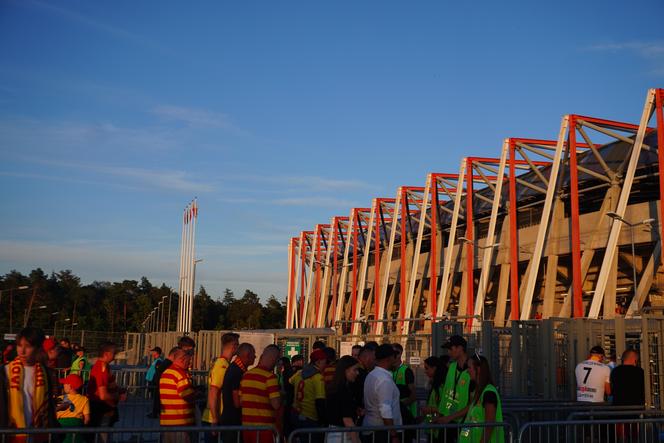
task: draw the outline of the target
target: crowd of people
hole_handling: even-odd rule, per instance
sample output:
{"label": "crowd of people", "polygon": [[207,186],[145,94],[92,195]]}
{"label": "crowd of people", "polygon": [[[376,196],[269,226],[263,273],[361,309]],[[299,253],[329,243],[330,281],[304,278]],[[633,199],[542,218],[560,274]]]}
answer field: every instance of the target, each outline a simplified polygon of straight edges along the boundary
{"label": "crowd of people", "polygon": [[[0,369],[0,428],[4,429],[100,427],[112,426],[118,416],[118,403],[125,398],[125,392],[116,384],[109,366],[115,358],[117,346],[110,342],[101,343],[94,365],[90,365],[84,347],[71,343],[65,337],[58,342],[53,337],[47,337],[39,328],[27,327],[17,334],[15,346],[7,347],[3,353],[3,365]],[[69,442],[74,440],[74,434],[61,434],[61,441]],[[37,435],[31,441],[46,441],[50,437]],[[13,438],[17,441],[24,441],[28,438],[20,435]],[[94,439],[94,434],[82,436],[90,440]],[[106,436],[100,435],[101,441],[105,440]]]}
{"label": "crowd of people", "polygon": [[[155,395],[155,406],[151,416],[159,418],[161,427],[196,425],[196,400],[202,400],[205,405],[201,418],[201,426],[224,429],[221,436],[214,430],[204,432],[205,442],[227,441],[234,442],[241,438],[247,443],[271,443],[275,439],[271,431],[256,430],[255,426],[270,426],[286,437],[299,428],[302,441],[309,443],[382,443],[406,443],[415,441],[415,433],[392,430],[378,431],[370,427],[425,423],[441,424],[457,423],[443,432],[430,431],[431,441],[462,442],[504,442],[504,435],[501,427],[464,427],[464,423],[502,422],[502,411],[500,397],[492,381],[488,361],[478,354],[468,357],[465,338],[454,335],[443,345],[449,355],[428,358],[424,364],[431,388],[426,405],[418,406],[414,372],[403,360],[403,347],[399,344],[379,344],[374,342],[353,346],[351,354],[337,358],[336,351],[319,341],[315,342],[308,358],[298,354],[291,358],[283,357],[277,345],[264,347],[259,356],[251,343],[240,343],[238,333],[225,333],[221,339],[221,352],[209,371],[206,390],[197,390],[187,373],[195,344],[186,337],[163,358],[160,347],[151,349],[153,360],[146,377]],[[188,432],[169,432],[164,435],[166,441],[190,442],[196,439]],[[363,430],[344,431],[339,428],[358,428]]]}
{"label": "crowd of people", "polygon": [[[284,357],[276,344],[267,345],[259,354],[251,343],[240,343],[239,333],[225,333],[221,339],[221,352],[209,370],[206,386],[194,386],[190,369],[196,342],[185,335],[165,356],[160,347],[150,349],[152,360],[145,377],[152,397],[151,418],[158,419],[162,428],[202,425],[211,429],[202,433],[205,441],[272,443],[275,437],[271,431],[256,430],[257,425],[273,428],[286,438],[297,429],[305,443],[412,443],[416,437],[412,431],[372,430],[368,428],[426,423],[455,425],[446,427],[431,427],[428,433],[431,442],[504,442],[504,432],[500,426],[471,426],[467,424],[498,423],[503,421],[501,397],[494,383],[487,358],[475,353],[468,355],[466,339],[458,335],[450,336],[443,346],[447,355],[428,357],[424,362],[424,371],[429,380],[426,404],[418,405],[414,372],[403,359],[404,350],[400,344],[370,342],[352,347],[351,354],[338,357],[334,349],[316,341],[309,356]],[[3,366],[0,370],[0,428],[111,427],[119,420],[118,406],[127,394],[116,382],[110,366],[116,356],[117,346],[110,342],[103,342],[91,360],[83,348],[64,339],[58,341],[29,326],[18,333],[15,346],[3,352]],[[611,400],[618,405],[644,404],[644,375],[638,364],[638,353],[630,348],[622,356],[622,364],[612,369],[605,361],[604,350],[597,345],[591,349],[588,359],[576,366],[577,400],[596,402]],[[163,432],[164,443],[198,441],[195,433]],[[72,441],[74,434],[63,434],[63,441]],[[356,428],[349,432],[340,428]],[[107,436],[97,435],[103,442]]]}

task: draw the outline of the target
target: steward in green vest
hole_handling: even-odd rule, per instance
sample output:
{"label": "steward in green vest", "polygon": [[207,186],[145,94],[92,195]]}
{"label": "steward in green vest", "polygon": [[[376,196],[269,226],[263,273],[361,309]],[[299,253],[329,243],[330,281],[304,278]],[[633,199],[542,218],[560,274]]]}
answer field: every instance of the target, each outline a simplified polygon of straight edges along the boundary
{"label": "steward in green vest", "polygon": [[[414,423],[417,416],[417,403],[414,374],[411,368],[402,361],[403,352],[403,348],[400,344],[396,343],[392,345],[397,354],[396,356],[397,360],[400,364],[395,371],[392,372],[395,383],[399,389],[402,414],[402,420],[403,418],[405,424],[409,422]],[[403,417],[405,410],[411,417]]]}
{"label": "steward in green vest", "polygon": [[[503,421],[502,410],[502,402],[496,388],[493,384],[487,358],[476,355],[469,360],[469,371],[476,385],[475,393],[464,420],[464,424],[500,423]],[[460,429],[458,443],[504,443],[505,439],[504,434],[504,429],[501,427],[464,427]]]}
{"label": "steward in green vest", "polygon": [[442,416],[437,422],[444,423],[455,422],[460,423],[466,412],[465,409],[468,404],[471,379],[466,365],[467,361],[466,347],[467,343],[463,337],[456,335],[448,337],[448,341],[442,347],[448,350],[451,362],[448,368],[445,382],[443,386],[442,405],[440,412]]}

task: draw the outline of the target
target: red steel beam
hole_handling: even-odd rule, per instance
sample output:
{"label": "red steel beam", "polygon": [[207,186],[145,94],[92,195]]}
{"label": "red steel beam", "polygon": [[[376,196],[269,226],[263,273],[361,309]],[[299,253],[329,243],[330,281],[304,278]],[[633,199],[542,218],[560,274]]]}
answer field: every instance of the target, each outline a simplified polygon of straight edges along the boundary
{"label": "red steel beam", "polygon": [[288,310],[287,314],[288,316],[288,322],[287,327],[293,328],[292,319],[293,309],[297,310],[296,303],[295,295],[296,281],[295,277],[296,275],[296,262],[295,258],[296,254],[296,249],[297,237],[292,237],[290,241],[291,252],[290,263],[290,268],[291,274],[289,277],[288,302],[287,304]]}
{"label": "red steel beam", "polygon": [[[656,115],[657,129],[658,151],[659,172],[660,194],[660,239],[664,239],[664,89],[657,89],[656,94]],[[662,263],[664,263],[664,248],[661,248],[662,252]]]}
{"label": "red steel beam", "polygon": [[510,138],[509,145],[509,216],[510,240],[510,318],[513,322],[520,318],[519,291],[519,275],[518,268],[519,260],[517,229],[517,207],[516,184],[516,164],[515,151],[516,141]]}

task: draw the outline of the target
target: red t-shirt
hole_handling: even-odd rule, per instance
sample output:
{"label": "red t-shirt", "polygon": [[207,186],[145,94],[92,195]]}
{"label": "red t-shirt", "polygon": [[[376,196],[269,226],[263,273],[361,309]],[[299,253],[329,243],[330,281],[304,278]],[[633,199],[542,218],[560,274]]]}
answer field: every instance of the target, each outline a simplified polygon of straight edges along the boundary
{"label": "red t-shirt", "polygon": [[92,401],[103,401],[99,398],[98,387],[107,387],[115,381],[108,365],[104,362],[98,359],[91,369],[89,379],[87,391],[89,399]]}

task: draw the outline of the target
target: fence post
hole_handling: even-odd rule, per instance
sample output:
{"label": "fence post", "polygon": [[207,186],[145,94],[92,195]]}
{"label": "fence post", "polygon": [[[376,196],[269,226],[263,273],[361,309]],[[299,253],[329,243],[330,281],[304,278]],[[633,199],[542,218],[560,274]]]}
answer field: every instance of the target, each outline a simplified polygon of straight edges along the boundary
{"label": "fence post", "polygon": [[[491,365],[493,361],[492,347],[493,341],[493,329],[492,331],[493,321],[483,321],[482,324],[481,335],[481,339],[482,351],[485,357]],[[492,374],[497,374],[496,370],[491,366]]]}
{"label": "fence post", "polygon": [[641,320],[641,359],[644,372],[646,409],[654,406],[653,405],[651,394],[651,370],[650,363],[651,359],[649,343],[648,324],[648,319],[644,316]]}
{"label": "fence post", "polygon": [[511,322],[512,332],[511,344],[512,367],[512,382],[515,396],[518,397],[522,395],[523,391],[522,387],[523,379],[521,372],[521,365],[520,338],[520,334],[519,321],[513,321]]}
{"label": "fence post", "polygon": [[[615,329],[615,334],[616,360],[620,359],[622,358],[622,354],[626,348],[625,325],[625,320],[623,316],[618,316],[614,319]],[[622,361],[620,360],[621,365]]]}
{"label": "fence post", "polygon": [[553,397],[552,386],[555,390],[555,369],[551,370],[555,367],[554,361],[554,353],[553,348],[555,344],[555,340],[552,325],[552,321],[549,319],[545,319],[540,322],[539,335],[539,344],[540,352],[543,358],[541,359],[542,365],[542,372],[543,376],[542,380],[543,388],[542,390],[544,399],[549,399]]}

